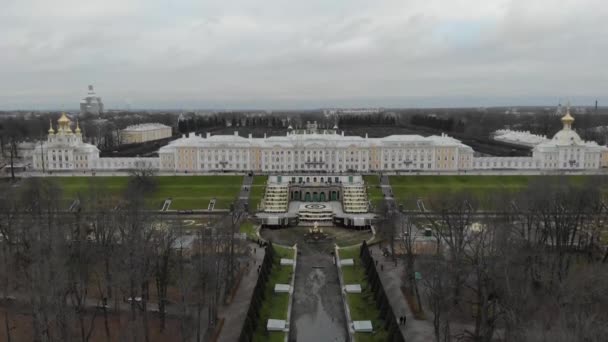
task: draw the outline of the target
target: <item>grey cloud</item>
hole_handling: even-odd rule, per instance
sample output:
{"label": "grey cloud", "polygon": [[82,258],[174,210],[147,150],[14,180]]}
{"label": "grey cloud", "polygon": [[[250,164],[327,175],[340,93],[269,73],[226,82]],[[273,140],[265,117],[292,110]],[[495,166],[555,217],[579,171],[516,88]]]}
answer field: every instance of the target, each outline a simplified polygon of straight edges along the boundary
{"label": "grey cloud", "polygon": [[353,105],[386,103],[390,105],[426,105],[453,101],[454,105],[500,103],[505,100],[545,101],[560,97],[598,98],[608,100],[603,92],[608,85],[605,57],[608,52],[608,29],[603,22],[608,15],[608,5],[599,0],[556,1],[502,0],[480,2],[475,0],[323,1],[290,2],[274,0],[256,3],[243,0],[225,2],[192,0],[175,2],[132,0],[112,0],[95,2],[24,0],[9,0],[0,18],[0,69],[0,88],[0,108],[75,107],[87,84],[94,83],[109,106],[123,106],[127,97],[142,107],[222,106],[305,107],[321,104]]}

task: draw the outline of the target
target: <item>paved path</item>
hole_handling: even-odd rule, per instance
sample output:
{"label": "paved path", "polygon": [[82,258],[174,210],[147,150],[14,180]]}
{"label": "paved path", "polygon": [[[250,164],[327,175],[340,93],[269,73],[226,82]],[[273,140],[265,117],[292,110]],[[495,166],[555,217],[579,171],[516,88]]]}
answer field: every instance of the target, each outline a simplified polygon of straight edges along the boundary
{"label": "paved path", "polygon": [[401,290],[401,287],[405,278],[405,271],[404,262],[401,258],[397,260],[397,265],[389,258],[386,259],[381,256],[381,251],[379,245],[370,247],[373,257],[378,258],[379,264],[383,264],[383,272],[378,268],[380,278],[384,287],[387,296],[397,317],[404,315],[407,317],[406,324],[399,326],[404,337],[407,342],[420,342],[433,341],[434,337],[433,326],[431,320],[415,320],[413,315]]}
{"label": "paved path", "polygon": [[263,248],[259,248],[257,244],[250,243],[251,248],[256,248],[256,252],[252,254],[252,260],[249,262],[255,262],[254,264],[250,264],[249,268],[245,273],[240,282],[239,287],[231,304],[226,306],[220,306],[218,316],[225,319],[223,327],[219,336],[218,341],[224,341],[229,342],[238,341],[244,323],[251,299],[253,291],[257,282],[258,277],[257,268],[262,263],[265,253]]}
{"label": "paved path", "polygon": [[253,180],[253,176],[249,175],[245,175],[243,178],[243,182],[242,183],[241,188],[238,199],[238,206],[242,208],[245,208],[248,204],[251,188],[251,187]]}
{"label": "paved path", "polygon": [[[378,268],[381,281],[397,318],[403,315],[407,316],[406,325],[401,325],[400,328],[403,336],[407,342],[424,342],[434,340],[434,331],[432,323],[428,321],[415,320],[413,315],[401,290],[405,277],[405,269],[404,260],[397,258],[397,264],[391,259],[382,257],[382,252],[379,245],[370,247],[373,257],[379,261],[383,266],[383,272]],[[393,197],[392,189],[387,175],[381,175],[381,186],[384,196],[385,203],[390,210],[397,210],[396,202]]]}
{"label": "paved path", "polygon": [[382,192],[384,196],[384,200],[387,207],[390,210],[396,209],[396,203],[393,196],[392,188],[389,181],[389,177],[387,175],[383,174],[380,177],[380,185]]}

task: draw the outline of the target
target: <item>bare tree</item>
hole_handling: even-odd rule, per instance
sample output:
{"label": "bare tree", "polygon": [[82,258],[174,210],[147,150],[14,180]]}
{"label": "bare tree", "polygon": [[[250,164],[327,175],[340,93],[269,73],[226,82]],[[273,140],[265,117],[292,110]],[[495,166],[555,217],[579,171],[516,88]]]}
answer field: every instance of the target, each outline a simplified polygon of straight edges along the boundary
{"label": "bare tree", "polygon": [[154,235],[154,245],[156,249],[155,251],[154,274],[158,300],[158,306],[160,318],[160,331],[163,332],[165,328],[166,315],[167,293],[171,272],[171,264],[173,260],[173,249],[176,238],[173,228],[161,222],[161,229],[157,230]]}
{"label": "bare tree", "polygon": [[116,210],[119,206],[109,192],[98,182],[90,182],[88,195],[81,201],[86,216],[86,220],[91,230],[90,235],[94,244],[92,248],[95,255],[95,259],[99,261],[100,265],[100,274],[96,277],[99,296],[99,303],[103,314],[104,326],[104,331],[107,341],[111,341],[111,334],[108,317],[109,300],[115,299],[115,308],[119,307],[118,296],[114,295],[113,287],[116,285],[113,276],[116,263],[114,257],[118,247],[117,238],[117,234],[120,216],[119,212]]}
{"label": "bare tree", "polygon": [[417,311],[422,312],[422,303],[416,278],[416,259],[418,251],[416,249],[418,230],[415,226],[412,218],[406,215],[401,215],[400,226],[401,224],[401,241],[405,252],[406,282],[409,288],[416,299]]}
{"label": "bare tree", "polygon": [[232,204],[230,212],[230,237],[229,235],[230,246],[228,262],[228,279],[226,287],[226,291],[230,291],[235,285],[236,275],[236,268],[235,245],[235,240],[238,229],[243,218],[246,214],[239,202],[236,204]]}
{"label": "bare tree", "polygon": [[13,340],[11,332],[14,328],[10,321],[12,308],[10,296],[16,281],[14,276],[17,271],[17,258],[14,247],[17,243],[16,239],[19,214],[19,206],[15,199],[16,191],[11,187],[6,184],[0,187],[0,192],[4,194],[0,199],[0,211],[2,214],[2,219],[0,219],[0,244],[1,242],[2,274],[2,301],[4,305],[4,327],[6,334],[6,341],[10,342]]}
{"label": "bare tree", "polygon": [[452,298],[457,305],[461,298],[461,291],[464,284],[464,280],[463,275],[466,273],[464,259],[469,237],[469,231],[473,222],[473,217],[476,211],[476,203],[469,194],[460,193],[452,196],[446,196],[438,201],[432,203],[432,208],[440,216],[437,218],[427,215],[427,219],[431,224],[440,245],[444,243],[449,257],[448,259],[452,266],[450,272],[453,277],[453,294]]}
{"label": "bare tree", "polygon": [[424,284],[425,291],[429,307],[433,316],[433,324],[435,339],[436,342],[447,342],[452,341],[452,335],[450,329],[450,314],[453,304],[451,297],[453,294],[450,278],[446,276],[448,267],[442,255],[434,255],[425,266],[428,275],[425,277]]}

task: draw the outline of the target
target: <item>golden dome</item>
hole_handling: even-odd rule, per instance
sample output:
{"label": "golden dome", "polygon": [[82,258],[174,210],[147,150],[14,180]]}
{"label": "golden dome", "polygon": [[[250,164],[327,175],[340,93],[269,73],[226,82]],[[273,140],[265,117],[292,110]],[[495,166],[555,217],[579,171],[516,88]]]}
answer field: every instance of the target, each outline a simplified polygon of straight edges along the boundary
{"label": "golden dome", "polygon": [[65,112],[62,112],[62,114],[60,118],[58,119],[58,123],[70,123],[70,121],[68,117],[66,116]]}
{"label": "golden dome", "polygon": [[80,134],[81,133],[81,129],[79,127],[79,122],[77,119],[77,125],[75,131],[76,134]]}
{"label": "golden dome", "polygon": [[50,118],[49,121],[50,126],[48,132],[50,134],[54,134],[55,132],[52,125],[52,121]]}
{"label": "golden dome", "polygon": [[567,127],[570,127],[575,120],[571,115],[569,106],[568,106],[566,114],[561,118],[562,123]]}

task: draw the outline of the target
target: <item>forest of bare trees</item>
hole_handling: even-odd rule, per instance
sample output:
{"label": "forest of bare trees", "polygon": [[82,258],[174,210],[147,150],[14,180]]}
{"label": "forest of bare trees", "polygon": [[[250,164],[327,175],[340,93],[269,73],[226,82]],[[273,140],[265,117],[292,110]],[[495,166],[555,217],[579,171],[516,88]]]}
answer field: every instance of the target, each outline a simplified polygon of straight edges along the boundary
{"label": "forest of bare trees", "polygon": [[154,189],[155,183],[151,174],[141,171],[133,174],[124,195],[117,198],[97,183],[92,183],[86,194],[79,196],[79,205],[71,213],[65,210],[71,200],[62,195],[62,190],[51,179],[28,179],[19,183],[2,185],[0,204],[0,279],[1,303],[0,340],[7,341],[179,341],[206,340],[213,331],[218,319],[217,310],[226,298],[226,280],[232,279],[235,265],[247,257],[241,241],[234,239],[232,218],[228,216],[213,220],[209,226],[185,229],[179,221],[171,221],[147,209],[146,194]]}
{"label": "forest of bare trees", "polygon": [[[396,228],[405,234],[402,240],[406,268],[404,284],[414,296],[414,302],[421,303],[433,324],[436,341],[604,341],[608,331],[608,251],[601,248],[600,235],[605,234],[608,209],[604,204],[603,180],[594,177],[582,184],[572,184],[564,180],[541,179],[531,183],[523,192],[494,194],[483,199],[468,193],[457,193],[443,196],[428,203],[429,214],[424,218],[403,214]],[[412,252],[421,235],[415,235],[416,227],[432,226],[433,238],[439,243],[436,251],[422,255]],[[416,281],[413,271],[420,271],[423,275],[422,280]],[[486,215],[482,213],[491,211],[500,214]]]}

